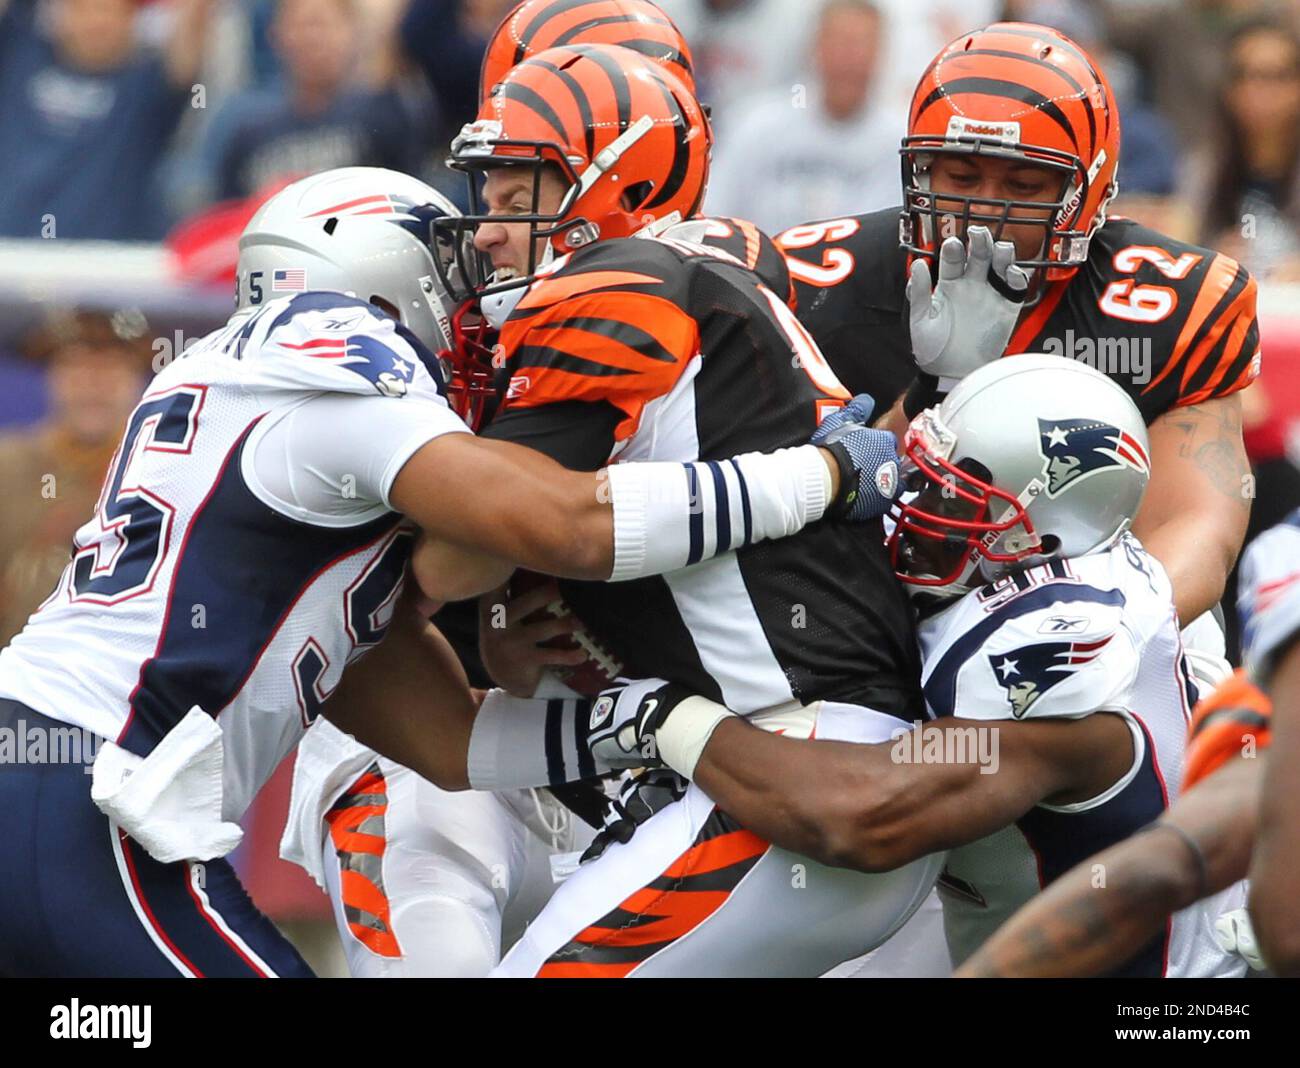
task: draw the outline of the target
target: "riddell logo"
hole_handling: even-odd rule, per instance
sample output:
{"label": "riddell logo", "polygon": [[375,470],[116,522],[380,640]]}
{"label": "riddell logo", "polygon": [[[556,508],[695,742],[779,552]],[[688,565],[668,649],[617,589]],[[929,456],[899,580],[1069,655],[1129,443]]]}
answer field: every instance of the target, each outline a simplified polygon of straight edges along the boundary
{"label": "riddell logo", "polygon": [[530,387],[530,380],[528,376],[515,376],[510,379],[507,391],[507,400],[513,400],[523,395]]}
{"label": "riddell logo", "polygon": [[1021,139],[1021,125],[1017,122],[987,122],[954,115],[950,120],[946,135],[947,139],[957,139],[965,137],[974,137],[984,139],[994,139],[1007,144],[1018,144]]}

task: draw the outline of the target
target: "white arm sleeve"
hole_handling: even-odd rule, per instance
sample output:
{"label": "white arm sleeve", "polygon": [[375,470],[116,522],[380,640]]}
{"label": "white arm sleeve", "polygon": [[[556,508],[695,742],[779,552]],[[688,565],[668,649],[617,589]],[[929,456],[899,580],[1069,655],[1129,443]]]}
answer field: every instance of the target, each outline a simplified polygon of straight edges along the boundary
{"label": "white arm sleeve", "polygon": [[291,518],[321,526],[355,526],[392,511],[388,493],[400,469],[422,445],[446,433],[469,432],[464,423],[441,402],[411,395],[400,399],[342,394],[321,394],[291,409],[270,424],[256,427],[243,456],[243,475],[251,490],[266,504]]}
{"label": "white arm sleeve", "polygon": [[677,463],[663,461],[614,464],[608,468],[609,489],[614,515],[614,562],[610,582],[673,571],[764,540],[790,536],[821,517],[830,503],[832,478],[817,446],[805,445],[766,454],[747,454],[726,460]]}
{"label": "white arm sleeve", "polygon": [[589,778],[609,772],[611,768],[588,752],[586,741],[591,702],[584,699],[544,699],[515,697],[498,688],[487,693],[473,724],[468,755],[468,777],[472,789],[490,791],[556,785]]}

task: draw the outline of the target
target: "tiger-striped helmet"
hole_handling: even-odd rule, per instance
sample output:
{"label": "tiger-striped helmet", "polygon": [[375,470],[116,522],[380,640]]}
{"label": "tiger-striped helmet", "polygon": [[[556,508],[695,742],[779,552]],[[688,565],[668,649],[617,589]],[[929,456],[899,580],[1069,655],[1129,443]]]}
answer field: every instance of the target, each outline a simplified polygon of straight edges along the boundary
{"label": "tiger-striped helmet", "polygon": [[481,70],[479,100],[481,108],[497,84],[518,64],[541,51],[557,46],[591,44],[611,44],[625,47],[661,64],[677,75],[690,91],[695,92],[693,64],[689,47],[674,22],[651,0],[523,0],[506,15],[487,44]]}
{"label": "tiger-striped helmet", "polygon": [[[525,274],[500,283],[483,282],[457,296],[483,296],[532,282],[538,265],[534,254],[540,238],[557,254],[567,253],[597,240],[626,237],[652,223],[696,214],[707,184],[710,145],[707,122],[692,92],[665,67],[619,45],[583,45],[548,49],[515,66],[495,89],[474,122],[465,126],[453,143],[449,166],[469,174],[470,213],[446,222],[451,245],[466,257],[473,245],[465,239],[477,226],[502,220],[479,210],[478,179],[484,173],[501,167],[532,168],[535,210],[509,219],[531,227],[530,264]],[[535,207],[540,171],[545,166],[556,166],[567,188],[557,212],[543,213]],[[462,278],[486,278],[487,264],[460,264]]]}
{"label": "tiger-striped helmet", "polygon": [[[922,76],[912,99],[908,131],[901,148],[904,195],[901,240],[912,254],[933,258],[942,236],[975,223],[992,227],[996,238],[1008,223],[1042,225],[1045,243],[1033,259],[1019,261],[1024,268],[1045,268],[1049,282],[1069,276],[1087,257],[1090,236],[1105,222],[1105,208],[1117,191],[1116,171],[1121,144],[1118,109],[1107,79],[1084,50],[1053,28],[1007,21],[964,35],[945,47]],[[930,167],[937,155],[958,153],[1018,159],[1061,173],[1060,197],[1051,204],[948,193],[937,198],[930,190]]]}

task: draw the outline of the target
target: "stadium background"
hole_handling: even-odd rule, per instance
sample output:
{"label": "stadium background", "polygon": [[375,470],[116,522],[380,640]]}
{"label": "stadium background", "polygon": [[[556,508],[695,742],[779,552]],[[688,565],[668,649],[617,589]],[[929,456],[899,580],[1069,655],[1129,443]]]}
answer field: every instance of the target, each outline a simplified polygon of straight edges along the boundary
{"label": "stadium background", "polygon": [[[414,173],[459,199],[460,188],[441,164],[449,137],[472,116],[483,44],[513,0],[0,0],[0,497],[0,645],[7,641],[54,584],[74,529],[91,514],[104,467],[147,373],[228,317],[238,232],[266,193],[304,172],[352,164],[386,165]],[[702,98],[712,106],[717,140],[707,211],[750,218],[771,233],[802,221],[891,206],[900,200],[897,148],[914,82],[940,46],[964,31],[1004,17],[1053,25],[1088,48],[1106,70],[1120,100],[1124,139],[1117,210],[1181,238],[1208,244],[1241,260],[1259,279],[1264,373],[1243,397],[1257,486],[1252,536],[1300,502],[1300,0],[1018,0],[659,0],[692,44]],[[236,861],[255,900],[297,939],[321,972],[338,974],[327,902],[301,872],[275,856],[289,788],[286,765],[250,812]]]}

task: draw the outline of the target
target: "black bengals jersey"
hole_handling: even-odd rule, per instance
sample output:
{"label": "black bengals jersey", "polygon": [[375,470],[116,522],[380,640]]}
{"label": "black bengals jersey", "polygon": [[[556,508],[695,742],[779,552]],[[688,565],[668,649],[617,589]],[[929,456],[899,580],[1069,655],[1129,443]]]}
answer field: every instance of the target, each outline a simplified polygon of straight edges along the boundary
{"label": "black bengals jersey", "polygon": [[[697,245],[661,239],[630,238],[600,242],[574,253],[527,292],[501,330],[511,387],[486,435],[535,447],[575,470],[595,470],[610,460],[720,460],[738,454],[804,444],[826,410],[847,399],[788,306],[735,257]],[[877,527],[823,521],[788,539],[750,546],[670,575],[620,583],[562,582],[563,597],[587,627],[624,662],[627,675],[668,677],[745,713],[787,702],[832,699],[864,704],[909,720],[919,714],[918,661],[910,606],[890,567]],[[714,481],[726,480],[725,464],[717,464]]]}
{"label": "black bengals jersey", "polygon": [[[1024,312],[1008,346],[1008,353],[1048,352],[1085,361],[1115,380],[1136,404],[1148,424],[1171,409],[1230,394],[1247,386],[1259,373],[1259,332],[1255,314],[1256,284],[1245,269],[1225,255],[1175,240],[1125,218],[1112,218],[1092,238],[1088,259],[1069,279],[1048,284],[1040,300]],[[898,208],[794,227],[775,239],[786,252],[796,288],[798,314],[847,388],[874,396],[881,410],[893,404],[914,376],[906,304],[907,253],[898,242]]]}

